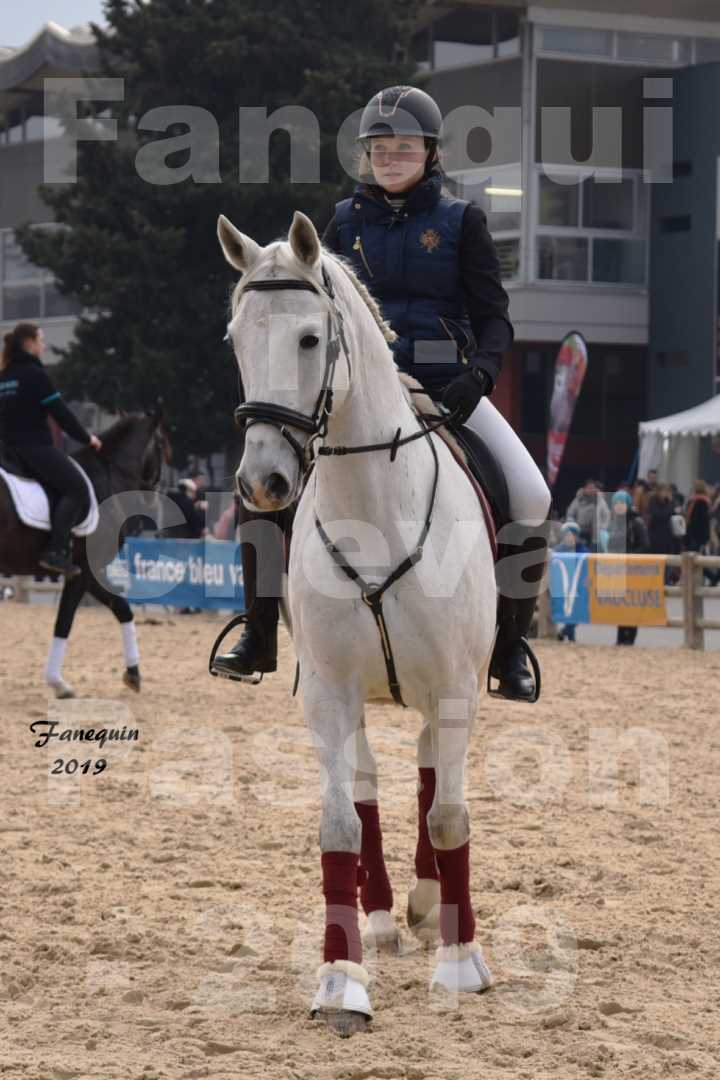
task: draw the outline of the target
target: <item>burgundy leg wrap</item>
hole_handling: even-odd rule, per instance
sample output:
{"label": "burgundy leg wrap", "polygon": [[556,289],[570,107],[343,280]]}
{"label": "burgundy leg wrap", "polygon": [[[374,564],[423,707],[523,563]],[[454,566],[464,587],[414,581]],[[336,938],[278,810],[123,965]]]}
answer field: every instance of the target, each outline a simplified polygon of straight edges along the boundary
{"label": "burgundy leg wrap", "polygon": [[469,875],[469,840],[463,846],[452,850],[434,850],[440,873],[441,897],[440,927],[443,944],[448,945],[472,942],[474,938],[475,928],[475,919],[470,900]]}
{"label": "burgundy leg wrap", "polygon": [[323,877],[323,891],[326,902],[326,921],[324,945],[324,961],[329,962],[342,959],[362,963],[362,947],[359,927],[357,901],[358,875],[358,854],[346,852],[324,852],[321,857]]}
{"label": "burgundy leg wrap", "polygon": [[433,803],[435,794],[435,770],[431,768],[419,768],[418,799],[418,837],[415,860],[416,878],[421,879],[430,879],[439,880],[439,876],[435,853],[430,840],[427,823],[427,815]]}
{"label": "burgundy leg wrap", "polygon": [[363,881],[360,892],[360,896],[364,912],[368,915],[375,910],[392,911],[393,895],[384,860],[378,806],[377,802],[355,802],[355,808],[362,823],[362,839],[360,861]]}

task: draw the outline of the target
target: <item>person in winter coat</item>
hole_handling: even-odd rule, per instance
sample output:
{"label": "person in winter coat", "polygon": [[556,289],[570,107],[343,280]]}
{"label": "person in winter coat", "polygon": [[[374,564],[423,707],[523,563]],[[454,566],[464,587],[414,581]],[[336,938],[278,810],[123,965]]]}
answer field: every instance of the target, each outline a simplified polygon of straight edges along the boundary
{"label": "person in winter coat", "polygon": [[[644,553],[648,551],[649,543],[647,529],[642,517],[633,507],[631,497],[627,491],[616,491],[611,500],[611,517],[609,531],[608,551],[612,553],[631,554]],[[616,644],[621,645],[633,645],[637,635],[637,627],[618,626]]]}
{"label": "person in winter coat", "polygon": [[[580,554],[587,553],[590,549],[581,541],[579,525],[573,521],[567,521],[562,525],[558,544],[554,547],[553,551],[564,554]],[[557,636],[558,641],[564,641],[575,642],[576,624],[568,622],[559,628]]]}
{"label": "person in winter coat", "polygon": [[578,489],[575,497],[569,506],[566,515],[567,519],[578,523],[580,530],[580,539],[588,546],[591,551],[597,551],[599,546],[599,534],[603,531],[608,529],[610,520],[610,513],[605,499],[599,489],[595,480],[588,479],[582,488]]}
{"label": "person in winter coat", "polygon": [[693,493],[688,500],[686,510],[687,529],[685,539],[686,550],[700,552],[710,543],[710,502],[707,492],[707,486],[703,480],[697,480],[694,485]]}
{"label": "person in winter coat", "polygon": [[676,554],[679,550],[679,540],[673,535],[671,520],[675,511],[671,488],[662,483],[650,497],[648,503],[648,519],[649,551],[654,554]]}
{"label": "person in winter coat", "polygon": [[188,478],[178,480],[177,489],[168,492],[168,497],[178,506],[185,520],[181,524],[165,527],[162,534],[164,538],[181,539],[200,539],[204,531],[204,511],[196,507],[197,495],[197,487],[194,481]]}

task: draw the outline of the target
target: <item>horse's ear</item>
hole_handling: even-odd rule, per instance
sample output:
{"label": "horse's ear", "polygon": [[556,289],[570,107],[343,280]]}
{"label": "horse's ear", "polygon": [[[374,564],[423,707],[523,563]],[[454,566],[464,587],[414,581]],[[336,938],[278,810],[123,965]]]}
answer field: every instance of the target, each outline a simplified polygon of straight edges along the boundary
{"label": "horse's ear", "polygon": [[159,424],[162,420],[164,412],[164,401],[162,397],[158,397],[150,414],[153,418],[156,424]]}
{"label": "horse's ear", "polygon": [[320,243],[317,232],[311,220],[302,211],[295,211],[288,238],[292,251],[299,260],[310,268],[316,267],[319,262],[321,252]]}
{"label": "horse's ear", "polygon": [[240,232],[222,213],[218,218],[217,231],[218,238],[226,260],[236,269],[244,273],[248,271],[257,261],[262,250],[260,246],[249,237]]}

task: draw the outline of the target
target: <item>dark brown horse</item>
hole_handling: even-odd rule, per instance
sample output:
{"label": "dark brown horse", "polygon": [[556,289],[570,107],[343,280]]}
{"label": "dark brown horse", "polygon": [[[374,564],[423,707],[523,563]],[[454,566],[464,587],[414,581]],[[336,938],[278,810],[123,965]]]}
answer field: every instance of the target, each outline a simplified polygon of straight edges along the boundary
{"label": "dark brown horse", "polygon": [[[88,592],[111,610],[121,625],[125,659],[124,684],[138,692],[140,688],[139,658],[132,611],[126,600],[113,591],[106,578],[105,570],[119,550],[130,517],[145,512],[153,516],[148,494],[155,491],[159,482],[163,462],[169,463],[170,454],[159,407],[154,413],[127,414],[101,434],[102,450],[98,452],[86,446],[72,455],[86,472],[94,488],[100,508],[100,525],[89,538],[74,538],[73,559],[82,573],[65,581],[59,604],[52,643],[45,670],[45,680],[58,697],[74,697],[71,687],[62,679],[62,663],[75,612],[84,594]],[[19,519],[6,484],[0,476],[0,574],[39,574],[37,560],[47,540],[47,532],[24,525]]]}

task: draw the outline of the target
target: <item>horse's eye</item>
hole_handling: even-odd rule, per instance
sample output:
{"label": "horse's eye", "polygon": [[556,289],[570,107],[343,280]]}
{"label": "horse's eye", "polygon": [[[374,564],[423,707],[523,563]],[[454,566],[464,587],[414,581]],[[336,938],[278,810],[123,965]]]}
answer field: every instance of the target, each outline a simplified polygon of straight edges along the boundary
{"label": "horse's eye", "polygon": [[313,348],[317,346],[319,342],[319,338],[314,335],[310,334],[303,336],[300,340],[300,344],[301,348],[305,349],[309,349]]}

